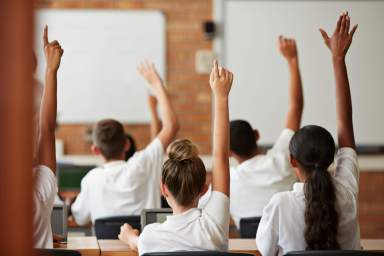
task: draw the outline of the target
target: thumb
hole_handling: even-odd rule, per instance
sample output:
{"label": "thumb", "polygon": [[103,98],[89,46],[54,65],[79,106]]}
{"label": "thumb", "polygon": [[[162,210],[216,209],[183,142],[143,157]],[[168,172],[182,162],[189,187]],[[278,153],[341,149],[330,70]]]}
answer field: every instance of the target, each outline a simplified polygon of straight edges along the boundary
{"label": "thumb", "polygon": [[325,42],[327,42],[329,39],[329,37],[327,33],[326,34],[326,30],[325,32],[324,30],[320,28],[319,30]]}

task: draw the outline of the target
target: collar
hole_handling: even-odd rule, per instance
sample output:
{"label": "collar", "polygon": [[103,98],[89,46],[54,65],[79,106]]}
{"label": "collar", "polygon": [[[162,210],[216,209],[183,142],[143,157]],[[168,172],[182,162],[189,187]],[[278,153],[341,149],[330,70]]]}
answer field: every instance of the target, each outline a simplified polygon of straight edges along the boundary
{"label": "collar", "polygon": [[179,214],[167,216],[167,220],[166,222],[171,225],[175,225],[179,227],[180,225],[184,225],[183,226],[191,222],[192,222],[201,216],[201,210],[197,208],[192,208],[180,214]]}
{"label": "collar", "polygon": [[295,183],[294,183],[293,187],[293,191],[294,195],[298,196],[296,197],[303,196],[304,196],[304,183],[302,182],[297,182]]}
{"label": "collar", "polygon": [[111,161],[103,164],[103,167],[106,168],[114,167],[122,164],[126,163],[125,161],[121,160],[117,160],[115,161]]}

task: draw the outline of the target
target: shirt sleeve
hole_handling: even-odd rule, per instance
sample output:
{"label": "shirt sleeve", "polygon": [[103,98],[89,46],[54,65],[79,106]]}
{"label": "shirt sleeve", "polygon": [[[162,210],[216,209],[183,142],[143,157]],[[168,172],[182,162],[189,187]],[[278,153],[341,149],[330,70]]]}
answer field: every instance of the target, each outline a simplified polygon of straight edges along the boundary
{"label": "shirt sleeve", "polygon": [[45,204],[47,204],[47,202],[51,201],[53,202],[58,189],[57,188],[57,184],[55,175],[52,170],[48,168],[49,167],[42,165],[40,165],[34,169],[35,180],[35,184],[34,189],[38,199],[39,200]]}
{"label": "shirt sleeve", "polygon": [[161,142],[158,138],[156,138],[143,150],[138,152],[129,160],[127,161],[134,161],[140,166],[141,166],[140,170],[145,172],[148,174],[150,174],[154,172],[159,173],[161,173],[161,167],[163,163],[164,159],[164,147]]}
{"label": "shirt sleeve", "polygon": [[279,153],[283,152],[289,154],[289,145],[292,138],[294,134],[294,131],[290,129],[286,128],[280,134],[278,138],[272,148],[269,152],[272,153]]}
{"label": "shirt sleeve", "polygon": [[345,147],[340,149],[339,150],[336,157],[337,161],[336,169],[334,174],[334,178],[338,180],[342,184],[349,190],[357,197],[358,191],[358,184],[359,176],[357,156],[355,149]]}
{"label": "shirt sleeve", "polygon": [[91,218],[90,207],[88,203],[89,201],[87,187],[85,178],[85,176],[81,182],[81,191],[78,195],[74,203],[72,204],[71,209],[72,214],[75,220],[78,225],[84,225],[88,224],[91,220]]}
{"label": "shirt sleeve", "polygon": [[260,221],[256,236],[256,244],[259,252],[264,256],[273,255],[277,255],[278,249],[278,232],[275,230],[278,230],[278,214],[276,205],[272,197],[272,199],[270,202],[263,210],[261,221]]}
{"label": "shirt sleeve", "polygon": [[210,218],[219,226],[223,233],[227,235],[227,239],[228,237],[229,230],[230,216],[229,211],[230,201],[228,196],[221,192],[217,191],[212,191],[209,200],[203,209],[204,212],[209,215]]}

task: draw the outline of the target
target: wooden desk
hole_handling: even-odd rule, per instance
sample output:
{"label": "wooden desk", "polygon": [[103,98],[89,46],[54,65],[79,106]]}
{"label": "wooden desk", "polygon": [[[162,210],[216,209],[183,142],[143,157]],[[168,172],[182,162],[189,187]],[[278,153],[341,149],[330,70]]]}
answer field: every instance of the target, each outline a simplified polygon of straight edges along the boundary
{"label": "wooden desk", "polygon": [[67,244],[55,244],[54,247],[57,248],[67,249],[79,251],[80,252],[82,256],[99,256],[100,254],[100,248],[97,240],[96,237],[68,237],[68,241]]}
{"label": "wooden desk", "polygon": [[362,239],[361,241],[361,245],[364,250],[384,250],[384,239]]}
{"label": "wooden desk", "polygon": [[[101,252],[100,256],[138,256],[137,252],[130,249],[129,247],[118,240],[98,240]],[[229,251],[234,252],[248,253],[259,256],[260,255],[257,250],[256,244],[254,239],[229,239]]]}

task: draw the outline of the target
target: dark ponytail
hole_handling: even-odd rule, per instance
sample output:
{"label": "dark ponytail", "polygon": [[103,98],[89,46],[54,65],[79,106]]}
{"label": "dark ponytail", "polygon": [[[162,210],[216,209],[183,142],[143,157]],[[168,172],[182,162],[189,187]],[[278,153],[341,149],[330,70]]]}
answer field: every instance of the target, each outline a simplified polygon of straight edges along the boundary
{"label": "dark ponytail", "polygon": [[305,217],[305,228],[304,235],[307,245],[307,250],[335,250],[340,248],[337,238],[339,221],[339,217],[336,208],[336,201],[335,188],[330,174],[327,169],[333,163],[335,152],[335,143],[330,133],[322,127],[316,126],[305,126],[295,133],[290,143],[290,152],[292,156],[299,163],[300,169],[306,173],[306,179],[304,187],[304,193],[306,202]]}

